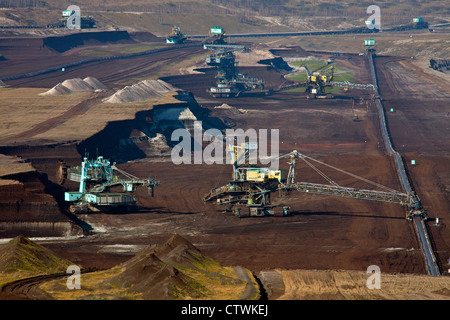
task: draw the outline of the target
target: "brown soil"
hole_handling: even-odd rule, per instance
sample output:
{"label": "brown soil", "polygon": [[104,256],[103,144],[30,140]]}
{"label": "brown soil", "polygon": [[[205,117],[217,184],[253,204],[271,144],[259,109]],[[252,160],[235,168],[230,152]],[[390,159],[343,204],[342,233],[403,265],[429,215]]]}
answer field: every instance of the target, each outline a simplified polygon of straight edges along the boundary
{"label": "brown soil", "polygon": [[205,276],[222,278],[224,283],[228,281],[236,281],[240,283],[239,279],[233,279],[224,275],[216,274],[201,269],[204,264],[211,263],[198,249],[179,235],[175,235],[162,245],[152,245],[145,248],[134,257],[119,266],[123,271],[111,278],[104,281],[103,285],[111,284],[120,288],[127,288],[129,291],[141,293],[144,299],[175,299],[180,297],[175,295],[173,288],[177,287],[177,294],[190,297],[196,299],[205,297],[206,292],[206,288],[195,287],[196,281],[184,273],[183,270],[192,269],[205,274]]}
{"label": "brown soil", "polygon": [[[450,232],[446,222],[450,218],[449,195],[450,186],[449,143],[450,129],[448,125],[450,112],[448,101],[450,97],[450,89],[446,88],[444,83],[436,84],[441,78],[433,78],[429,74],[418,71],[416,67],[410,69],[408,59],[395,59],[387,57],[381,57],[376,59],[382,96],[387,98],[384,104],[390,133],[395,149],[403,155],[406,166],[412,185],[417,192],[430,218],[426,223],[442,270],[447,271],[448,267],[447,262],[450,257]],[[436,227],[435,218],[440,218],[440,224]],[[411,160],[416,160],[416,165],[411,165]],[[389,112],[392,107],[394,112]]]}
{"label": "brown soil", "polygon": [[[135,251],[131,249],[125,253],[101,250],[111,245],[131,245],[140,246],[163,243],[170,235],[178,233],[222,265],[240,265],[255,271],[274,269],[341,269],[365,271],[369,265],[378,265],[386,274],[395,272],[426,274],[423,256],[411,222],[406,220],[404,208],[398,205],[350,199],[293,193],[286,197],[273,196],[273,202],[290,205],[293,215],[281,218],[279,210],[274,218],[238,218],[216,205],[203,203],[202,198],[211,188],[223,185],[231,178],[231,165],[175,165],[171,162],[160,162],[156,159],[143,159],[119,165],[121,169],[141,177],[155,177],[162,183],[156,189],[154,198],[149,198],[145,190],[139,190],[137,195],[142,212],[124,215],[95,214],[78,216],[94,228],[94,235],[75,241],[47,241],[45,245],[65,258],[87,267],[105,268],[127,260]],[[233,128],[280,129],[280,154],[296,149],[312,157],[400,191],[391,159],[386,155],[378,127],[376,107],[370,102],[356,105],[360,121],[355,123],[352,118],[352,96],[371,98],[357,91],[350,91],[333,100],[307,100],[302,94],[282,92],[268,96],[245,96],[234,99],[213,99],[205,91],[214,79],[214,72],[205,69],[205,73],[166,77],[162,79],[176,87],[193,92],[201,107],[211,111],[210,116],[220,118],[226,126]],[[444,117],[447,112],[443,93],[424,81],[417,80],[413,84],[400,76],[405,69],[412,80],[421,76],[388,58],[376,58],[380,87],[388,109],[391,104],[399,111],[388,115],[388,123],[395,148],[407,159],[417,158],[418,166],[406,164],[414,186],[432,218],[438,216],[442,222],[441,227],[432,227],[432,219],[428,223],[441,266],[448,258],[450,234],[445,222],[449,219],[448,196],[448,124]],[[71,71],[70,78],[92,75],[106,84],[151,72],[158,63],[181,59],[200,50],[191,48],[127,60],[81,66]],[[37,170],[48,173],[49,179],[53,181],[56,159],[63,158],[73,165],[79,165],[80,157],[74,145],[7,149],[10,154],[19,153],[31,160]],[[241,68],[250,75],[265,79],[267,89],[276,89],[286,80],[276,70],[265,67]],[[21,86],[52,86],[63,80],[61,75],[52,74],[12,83]],[[301,166],[298,170],[297,181],[325,183],[313,172]],[[349,61],[346,56],[341,56],[349,66],[361,71],[365,65],[364,57],[353,56]],[[336,181],[344,186],[366,187],[342,176],[325,171]],[[358,71],[355,82],[366,83],[370,77]],[[225,103],[242,111],[213,109]],[[417,81],[422,87],[417,89]],[[99,145],[106,141],[98,140]]]}
{"label": "brown soil", "polygon": [[[152,79],[158,72],[167,68],[167,64],[176,60],[181,61],[196,54],[204,53],[204,49],[200,46],[170,51],[158,54],[149,54],[130,59],[106,60],[89,63],[85,65],[76,66],[57,71],[23,79],[5,81],[8,86],[17,87],[50,88],[68,79],[79,78],[83,79],[89,76],[94,77],[110,88],[119,88],[126,84],[135,83],[134,79]],[[0,79],[17,75],[21,75],[88,59],[80,53],[83,49],[91,49],[103,45],[124,43],[133,45],[140,45],[134,39],[123,40],[120,35],[111,36],[104,42],[90,39],[87,35],[84,40],[85,46],[80,42],[78,47],[62,53],[54,49],[58,42],[62,42],[64,47],[67,40],[63,38],[51,45],[45,43],[47,38],[0,38],[0,49],[7,60],[0,62]],[[150,34],[143,38],[138,35],[136,40],[153,39],[153,44],[160,46],[161,42],[155,42],[155,37]],[[118,48],[117,56],[123,55]]]}

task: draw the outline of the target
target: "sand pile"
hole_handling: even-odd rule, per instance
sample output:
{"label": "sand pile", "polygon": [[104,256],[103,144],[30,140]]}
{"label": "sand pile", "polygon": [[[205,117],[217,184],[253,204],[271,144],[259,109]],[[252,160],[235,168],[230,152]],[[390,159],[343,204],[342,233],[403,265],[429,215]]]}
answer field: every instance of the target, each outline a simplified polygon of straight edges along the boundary
{"label": "sand pile", "polygon": [[161,97],[166,92],[176,91],[177,89],[169,84],[161,80],[144,80],[134,85],[125,87],[106,99],[104,99],[104,102],[109,103],[114,103],[135,102],[157,97]]}
{"label": "sand pile", "polygon": [[233,109],[233,107],[227,104],[223,103],[223,104],[219,106],[216,106],[213,108],[218,109]]}
{"label": "sand pile", "polygon": [[225,114],[235,114],[233,115],[240,114],[244,114],[249,112],[249,111],[244,109],[238,108],[236,108],[224,103],[225,104],[223,104],[219,106],[215,106],[214,109],[223,109]]}
{"label": "sand pile", "polygon": [[107,88],[104,84],[97,79],[93,77],[86,77],[83,81],[88,84],[92,87],[96,89],[97,90],[106,90]]}
{"label": "sand pile", "polygon": [[65,80],[61,85],[67,88],[71,91],[93,91],[96,89],[90,85],[90,84],[79,78],[73,78],[75,79],[71,79]]}
{"label": "sand pile", "polygon": [[50,96],[58,95],[69,94],[71,93],[70,89],[69,89],[60,83],[57,84],[57,85],[52,88],[48,91],[40,94],[38,95],[45,96],[52,95]]}
{"label": "sand pile", "polygon": [[72,79],[68,79],[63,82],[56,85],[48,91],[38,95],[44,96],[53,95],[58,95],[69,94],[73,92],[98,91],[107,89],[107,87],[97,79],[93,77],[87,77],[84,79],[76,78]]}
{"label": "sand pile", "polygon": [[196,121],[197,118],[190,109],[188,105],[184,106],[177,106],[164,108],[160,108],[154,111],[154,117],[153,121],[158,125],[165,121]]}

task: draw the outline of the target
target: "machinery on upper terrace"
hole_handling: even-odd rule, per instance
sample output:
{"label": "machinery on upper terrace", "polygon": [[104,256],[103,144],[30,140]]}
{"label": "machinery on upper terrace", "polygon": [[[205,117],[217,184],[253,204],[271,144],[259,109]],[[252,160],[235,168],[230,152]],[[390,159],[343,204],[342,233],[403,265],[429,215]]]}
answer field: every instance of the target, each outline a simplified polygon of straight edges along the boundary
{"label": "machinery on upper terrace", "polygon": [[209,33],[209,37],[202,42],[205,44],[224,44],[226,43],[224,37],[225,39],[225,30],[222,28],[217,26],[212,28],[211,28]]}
{"label": "machinery on upper terrace", "polygon": [[166,43],[175,44],[181,44],[185,41],[187,37],[182,32],[180,27],[176,26],[174,26],[171,30],[170,34],[166,37]]}
{"label": "machinery on upper terrace", "polygon": [[[79,16],[80,20],[80,28],[83,29],[98,28],[95,18],[91,16]],[[60,26],[65,27],[66,27],[68,22],[67,19],[75,15],[76,13],[75,11],[71,10],[66,10],[62,11],[62,16],[64,19],[60,21]]]}
{"label": "machinery on upper terrace", "polygon": [[[407,220],[417,216],[426,218],[426,211],[422,208],[419,197],[413,192],[406,194],[381,185],[302,154],[296,150],[279,157],[273,160],[289,159],[289,170],[275,169],[249,164],[250,143],[240,146],[234,146],[234,158],[232,180],[222,187],[214,188],[203,197],[205,202],[215,202],[220,205],[227,205],[229,211],[234,207],[236,216],[266,216],[274,215],[274,207],[282,207],[283,215],[289,215],[290,208],[282,204],[276,205],[271,204],[271,194],[275,192],[287,193],[291,191],[297,191],[321,195],[331,195],[359,199],[396,203],[407,207]],[[350,188],[339,185],[311,163],[312,161],[377,187],[383,191]],[[329,185],[305,182],[295,182],[295,170],[297,159],[302,160],[316,172],[329,182]]]}
{"label": "machinery on upper terrace", "polygon": [[239,73],[237,69],[236,56],[232,53],[236,51],[249,52],[250,50],[247,46],[227,44],[204,44],[203,47],[207,50],[215,51],[215,53],[210,55],[206,58],[206,64],[216,68],[216,83],[207,90],[214,97],[235,97],[240,95],[241,93],[259,88],[264,91],[264,80],[253,77],[249,77],[244,73]]}
{"label": "machinery on upper terrace", "polygon": [[301,65],[305,70],[307,74],[306,85],[306,91],[308,99],[313,98],[313,99],[320,98],[333,98],[332,94],[326,92],[326,88],[337,87],[341,87],[346,90],[351,89],[374,90],[373,84],[364,84],[352,83],[348,81],[342,81],[340,82],[334,81],[334,67],[330,61],[324,65],[313,71],[309,70],[306,64]]}
{"label": "machinery on upper terrace", "polygon": [[[102,212],[108,212],[112,211],[121,212],[127,212],[137,210],[136,200],[133,194],[138,186],[142,186],[147,187],[150,196],[154,196],[154,188],[160,183],[152,179],[140,179],[118,168],[115,163],[111,164],[110,161],[100,156],[94,160],[90,160],[85,156],[80,166],[72,167],[67,167],[64,161],[59,160],[57,174],[59,184],[62,185],[68,180],[80,183],[77,191],[69,191],[64,193],[64,200],[70,204],[70,212],[75,213]],[[120,191],[114,190],[116,186],[122,187]]]}
{"label": "machinery on upper terrace", "polygon": [[301,64],[305,69],[307,74],[307,78],[306,85],[307,85],[306,92],[308,98],[331,98],[331,94],[325,94],[325,87],[331,87],[331,82],[333,81],[334,71],[334,67],[329,63],[311,72],[308,68],[306,64]]}

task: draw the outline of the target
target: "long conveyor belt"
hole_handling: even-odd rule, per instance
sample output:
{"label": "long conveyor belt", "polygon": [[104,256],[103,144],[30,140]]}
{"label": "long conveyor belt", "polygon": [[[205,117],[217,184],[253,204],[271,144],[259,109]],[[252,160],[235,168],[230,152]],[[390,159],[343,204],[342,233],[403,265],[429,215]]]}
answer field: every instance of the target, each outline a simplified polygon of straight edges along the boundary
{"label": "long conveyor belt", "polygon": [[[374,52],[369,51],[367,56],[368,56],[370,71],[375,91],[374,99],[378,110],[379,117],[383,139],[388,153],[393,157],[396,165],[398,175],[403,188],[406,193],[411,193],[412,188],[407,176],[402,157],[393,147],[391,141],[386,122],[381,96],[379,90],[374,61]],[[439,276],[440,272],[433,250],[427,230],[422,216],[415,216],[412,218],[414,226],[426,259],[428,274],[435,276]]]}

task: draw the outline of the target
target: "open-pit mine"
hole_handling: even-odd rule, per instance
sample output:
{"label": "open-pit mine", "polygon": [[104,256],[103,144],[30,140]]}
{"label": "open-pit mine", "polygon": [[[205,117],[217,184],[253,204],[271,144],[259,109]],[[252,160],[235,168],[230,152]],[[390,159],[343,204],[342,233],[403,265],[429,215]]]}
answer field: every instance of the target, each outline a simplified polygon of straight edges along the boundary
{"label": "open-pit mine", "polygon": [[[360,41],[361,52],[339,52],[329,47],[322,51],[306,50],[297,39],[290,45],[242,38],[229,43],[222,37],[211,36],[208,40],[183,38],[182,43],[169,42],[148,32],[98,31],[70,35],[0,36],[0,138],[0,299],[218,299],[231,300],[285,299],[449,299],[450,217],[449,83],[435,75],[436,70],[424,70],[406,53],[402,56],[377,55],[376,44]],[[277,140],[261,139],[223,146],[223,156],[230,152],[235,162],[173,162],[174,151],[181,141],[174,133],[185,132],[193,151],[208,151],[220,135],[198,136],[194,132],[225,133],[228,128],[236,132],[277,132]],[[267,143],[267,161],[276,143],[279,168],[251,162],[251,151]],[[65,270],[72,264],[81,267],[81,290],[67,290]],[[381,271],[382,287],[375,291],[366,285],[368,267],[377,266]]]}

